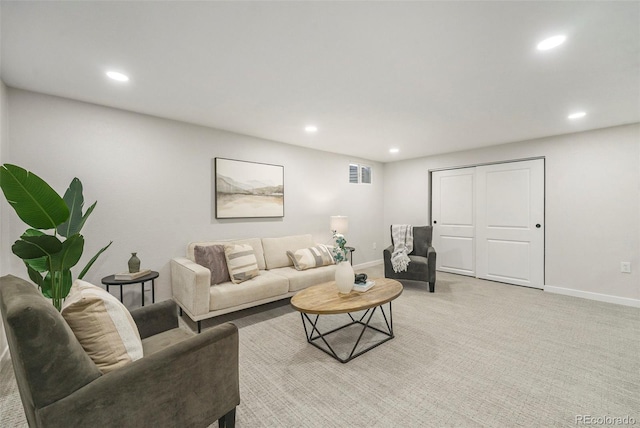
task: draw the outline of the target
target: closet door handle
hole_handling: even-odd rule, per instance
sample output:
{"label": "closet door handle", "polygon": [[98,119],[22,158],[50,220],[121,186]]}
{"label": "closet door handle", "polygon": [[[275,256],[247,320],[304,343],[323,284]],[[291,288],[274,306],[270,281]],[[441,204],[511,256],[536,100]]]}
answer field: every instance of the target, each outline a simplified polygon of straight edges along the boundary
{"label": "closet door handle", "polygon": [[539,223],[534,226],[537,228],[541,228],[541,223],[540,225]]}

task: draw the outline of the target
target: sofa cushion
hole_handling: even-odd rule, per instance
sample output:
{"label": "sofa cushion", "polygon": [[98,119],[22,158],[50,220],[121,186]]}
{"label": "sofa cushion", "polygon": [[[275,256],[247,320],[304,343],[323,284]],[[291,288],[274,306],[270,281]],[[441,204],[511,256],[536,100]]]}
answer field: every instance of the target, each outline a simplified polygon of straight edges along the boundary
{"label": "sofa cushion", "polygon": [[293,267],[284,267],[268,271],[274,274],[286,278],[289,282],[289,292],[295,292],[313,285],[314,285],[335,280],[335,273],[336,265],[331,265],[302,271],[295,270]]}
{"label": "sofa cushion", "polygon": [[[260,275],[240,284],[234,284],[230,282],[224,283],[210,288],[210,310],[218,310],[250,303],[280,295],[287,294],[289,287],[289,282],[285,277],[273,274],[269,271],[260,271]],[[288,269],[295,271],[292,267]]]}
{"label": "sofa cushion", "polygon": [[414,255],[409,255],[410,262],[406,270],[413,272],[428,272],[429,270],[428,261],[427,257],[418,256]]}
{"label": "sofa cushion", "polygon": [[257,260],[259,270],[264,270],[266,267],[261,238],[249,238],[245,239],[225,240],[194,242],[188,244],[186,257],[195,262],[195,257],[194,252],[195,246],[225,245],[226,244],[247,244],[252,246]]}
{"label": "sofa cushion", "polygon": [[256,257],[252,247],[247,244],[228,244],[224,246],[227,263],[231,280],[234,283],[239,284],[254,277],[259,275]]}
{"label": "sofa cushion", "polygon": [[264,251],[264,256],[266,265],[266,269],[272,269],[289,266],[293,265],[287,254],[287,251],[295,252],[297,250],[310,247],[315,244],[311,235],[307,234],[305,235],[301,235],[272,238],[262,238],[262,244]]}
{"label": "sofa cushion", "polygon": [[207,267],[211,272],[211,285],[215,285],[221,283],[231,281],[225,255],[224,246],[220,245],[200,246],[198,245],[194,247],[194,252],[195,262],[202,266]]}
{"label": "sofa cushion", "polygon": [[296,270],[304,270],[329,265],[334,263],[331,253],[325,245],[320,244],[315,246],[294,251],[296,252],[288,251],[286,252],[293,264]]}
{"label": "sofa cushion", "polygon": [[76,280],[63,304],[61,313],[85,351],[103,373],[107,373],[143,357],[143,347],[137,327],[128,310],[119,300],[101,288],[81,280]]}

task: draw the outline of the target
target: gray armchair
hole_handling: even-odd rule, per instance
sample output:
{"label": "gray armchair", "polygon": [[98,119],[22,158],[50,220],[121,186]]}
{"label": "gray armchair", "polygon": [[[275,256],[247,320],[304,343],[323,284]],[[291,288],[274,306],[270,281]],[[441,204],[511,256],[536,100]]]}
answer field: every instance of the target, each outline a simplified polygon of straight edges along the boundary
{"label": "gray armchair", "polygon": [[391,263],[391,258],[394,248],[393,244],[383,250],[384,267],[385,277],[398,280],[402,279],[409,280],[427,282],[429,285],[429,291],[434,293],[436,278],[436,252],[432,245],[432,226],[417,226],[413,228],[413,250],[409,255],[410,262],[406,271],[395,273]]}
{"label": "gray armchair", "polygon": [[146,426],[169,427],[205,427],[217,421],[220,427],[233,427],[235,423],[235,409],[239,402],[238,351],[238,332],[235,325],[228,323],[195,335],[178,328],[177,312],[174,301],[166,301],[131,311],[143,341],[144,357],[103,375],[85,352],[61,314],[41,294],[33,284],[13,276],[0,277],[0,306],[17,383],[29,427],[141,427]]}

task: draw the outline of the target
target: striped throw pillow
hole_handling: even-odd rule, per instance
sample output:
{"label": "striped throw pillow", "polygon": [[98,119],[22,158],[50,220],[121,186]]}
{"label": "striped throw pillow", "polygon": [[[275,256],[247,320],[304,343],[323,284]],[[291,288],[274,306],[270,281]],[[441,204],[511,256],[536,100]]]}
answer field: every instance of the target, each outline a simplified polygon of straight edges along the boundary
{"label": "striped throw pillow", "polygon": [[259,275],[259,273],[256,256],[252,246],[247,244],[226,244],[224,247],[228,270],[232,282],[236,284],[243,282]]}
{"label": "striped throw pillow", "polygon": [[141,339],[136,325],[127,308],[116,298],[101,288],[81,280],[75,280],[62,307],[61,314],[88,355],[103,373],[107,373],[143,357],[143,351]]}
{"label": "striped throw pillow", "polygon": [[304,270],[329,265],[334,263],[331,253],[325,245],[319,244],[319,245],[303,249],[300,249],[294,252],[287,250],[287,254],[291,260],[296,270]]}

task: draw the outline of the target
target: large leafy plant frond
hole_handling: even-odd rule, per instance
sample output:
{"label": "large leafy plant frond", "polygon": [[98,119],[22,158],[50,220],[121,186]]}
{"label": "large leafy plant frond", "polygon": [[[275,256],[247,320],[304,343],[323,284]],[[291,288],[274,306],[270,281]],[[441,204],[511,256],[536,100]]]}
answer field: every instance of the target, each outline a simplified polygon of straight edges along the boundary
{"label": "large leafy plant frond", "polygon": [[70,270],[60,271],[48,272],[44,279],[42,280],[41,291],[44,296],[53,299],[58,310],[62,309],[61,308],[62,299],[67,296],[72,285],[72,275]]}
{"label": "large leafy plant frond", "polygon": [[87,264],[78,276],[78,279],[82,279],[85,277],[84,276],[98,258],[112,243],[114,241],[111,241],[111,242],[97,252]]}
{"label": "large leafy plant frond", "polygon": [[16,213],[25,223],[33,228],[46,230],[55,228],[69,218],[69,210],[65,202],[46,182],[36,175],[20,167],[9,164],[5,164],[0,167],[0,186],[8,202],[14,209]]}
{"label": "large leafy plant frond", "polygon": [[[44,270],[38,270],[33,267],[29,264],[27,260],[24,260],[27,271],[30,278],[39,288],[42,288],[43,282],[43,277],[41,273],[39,272],[46,272],[49,270],[45,268]],[[41,258],[42,261],[43,259],[46,264],[46,258]]]}
{"label": "large leafy plant frond", "polygon": [[82,210],[84,205],[83,190],[82,183],[78,178],[74,178],[65,193],[63,199],[69,210],[70,214],[68,220],[57,227],[57,232],[62,236],[69,237],[80,232],[86,221],[98,202],[94,202],[83,215]]}
{"label": "large leafy plant frond", "polygon": [[54,236],[47,235],[33,236],[27,236],[23,235],[20,240],[16,241],[12,247],[12,252],[20,258],[24,260],[27,259],[36,259],[42,257],[48,257],[50,262],[51,256],[61,251],[62,247],[62,242]]}
{"label": "large leafy plant frond", "polygon": [[61,250],[51,257],[51,263],[55,270],[68,270],[77,264],[82,255],[84,244],[84,239],[82,235],[78,234],[74,234],[63,242]]}

